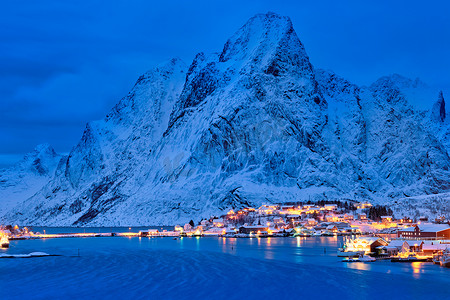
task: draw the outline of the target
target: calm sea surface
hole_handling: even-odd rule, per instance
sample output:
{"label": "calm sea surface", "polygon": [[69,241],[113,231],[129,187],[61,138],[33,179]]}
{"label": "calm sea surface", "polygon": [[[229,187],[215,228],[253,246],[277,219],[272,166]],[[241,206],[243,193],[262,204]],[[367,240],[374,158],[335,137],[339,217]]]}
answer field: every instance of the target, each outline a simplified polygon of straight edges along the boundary
{"label": "calm sea surface", "polygon": [[[338,297],[349,299],[381,299],[385,297],[408,297],[414,299],[450,299],[450,270],[430,263],[392,263],[388,261],[379,261],[372,263],[345,263],[335,256],[342,239],[334,237],[237,239],[212,237],[192,238],[146,238],[98,237],[94,238],[71,238],[11,241],[11,247],[1,253],[22,254],[38,251],[61,256],[33,258],[0,259],[0,299],[206,299],[210,297],[217,299],[285,299],[294,297],[300,299],[334,299]],[[83,228],[46,228],[46,233],[67,232],[84,232]],[[114,232],[138,231],[138,228],[112,228]],[[90,229],[85,232],[110,232],[111,228]]]}

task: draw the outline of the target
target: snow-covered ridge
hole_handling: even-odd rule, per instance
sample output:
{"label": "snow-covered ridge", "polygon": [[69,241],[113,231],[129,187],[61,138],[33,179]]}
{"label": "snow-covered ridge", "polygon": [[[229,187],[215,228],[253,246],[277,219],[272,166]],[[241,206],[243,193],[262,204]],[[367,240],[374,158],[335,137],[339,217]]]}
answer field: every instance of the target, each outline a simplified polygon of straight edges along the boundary
{"label": "snow-covered ridge", "polygon": [[[62,161],[43,186],[37,188],[26,199],[10,196],[8,201],[16,203],[15,207],[3,212],[3,220],[16,223],[46,225],[168,225],[220,214],[232,208],[275,202],[339,199],[366,200],[387,204],[400,198],[447,193],[450,187],[448,118],[442,119],[445,99],[418,80],[411,80],[398,75],[382,77],[369,87],[360,87],[328,70],[314,70],[289,18],[269,13],[254,16],[228,40],[220,52],[209,54],[199,53],[189,67],[177,58],[158,66],[141,76],[129,94],[121,100],[103,120],[88,123],[80,141]],[[434,118],[439,110],[439,122]],[[2,189],[8,192],[14,185]]]}
{"label": "snow-covered ridge", "polygon": [[23,201],[32,196],[48,183],[53,176],[62,156],[56,153],[50,145],[46,144],[37,145],[33,151],[25,155],[23,159],[10,168],[0,169],[0,214],[4,215],[6,213],[19,202]]}

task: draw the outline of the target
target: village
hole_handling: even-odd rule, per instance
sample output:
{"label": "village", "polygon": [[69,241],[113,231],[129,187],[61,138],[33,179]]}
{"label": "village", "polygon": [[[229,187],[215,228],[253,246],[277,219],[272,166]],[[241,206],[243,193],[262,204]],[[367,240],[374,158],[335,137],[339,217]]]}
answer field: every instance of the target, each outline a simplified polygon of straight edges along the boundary
{"label": "village", "polygon": [[[335,203],[305,204],[297,204],[263,205],[258,208],[249,207],[236,211],[231,210],[225,215],[203,220],[196,226],[192,221],[182,226],[175,226],[175,231],[179,232],[180,236],[202,236],[215,235],[224,237],[239,238],[301,237],[340,236],[345,236],[342,246],[337,251],[337,257],[344,257],[343,262],[371,262],[377,260],[389,259],[393,262],[433,262],[443,266],[450,267],[450,226],[443,215],[431,221],[424,217],[420,217],[415,220],[407,216],[397,219],[393,218],[391,209],[381,206],[375,207],[367,202],[350,204],[346,202],[335,201]],[[144,236],[156,236],[162,234],[155,230],[139,233]]]}
{"label": "village", "polygon": [[176,225],[173,230],[155,229],[141,230],[137,232],[131,232],[131,226],[127,232],[71,233],[64,233],[52,234],[34,232],[25,227],[21,228],[9,225],[0,227],[1,248],[9,248],[9,240],[80,237],[109,237],[113,236],[124,237],[170,237],[174,239],[186,237],[204,237],[213,236],[225,238],[260,238],[293,237],[298,238],[317,237],[344,236],[342,245],[337,251],[337,257],[344,257],[343,262],[368,262],[389,259],[393,262],[409,262],[426,261],[450,267],[450,226],[444,216],[432,220],[422,217],[415,219],[405,216],[399,219],[394,218],[390,209],[380,206],[374,206],[367,202],[359,203],[352,203],[335,201],[330,203],[324,202],[315,203],[273,204],[263,205],[257,208],[247,207],[236,211],[230,210],[224,215],[201,220],[197,225],[192,220],[182,226]]}

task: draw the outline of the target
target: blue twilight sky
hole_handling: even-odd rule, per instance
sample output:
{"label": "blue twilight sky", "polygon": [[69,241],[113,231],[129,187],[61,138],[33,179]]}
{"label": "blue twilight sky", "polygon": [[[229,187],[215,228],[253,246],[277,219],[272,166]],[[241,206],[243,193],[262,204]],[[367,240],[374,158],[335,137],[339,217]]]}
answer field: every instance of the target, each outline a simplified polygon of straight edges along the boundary
{"label": "blue twilight sky", "polygon": [[428,84],[450,92],[450,5],[448,1],[334,1],[234,1],[55,1],[42,0],[38,1],[2,1],[0,13],[0,167],[12,164],[40,143],[48,142],[59,152],[68,152],[81,136],[86,122],[102,118],[116,102],[130,90],[138,76],[154,65],[175,56],[189,64],[197,52],[216,52],[221,50],[227,38],[256,13],[271,11],[291,17],[297,33],[304,45],[314,66],[330,69],[358,84],[369,84],[382,75],[397,73],[413,78],[419,77]]}

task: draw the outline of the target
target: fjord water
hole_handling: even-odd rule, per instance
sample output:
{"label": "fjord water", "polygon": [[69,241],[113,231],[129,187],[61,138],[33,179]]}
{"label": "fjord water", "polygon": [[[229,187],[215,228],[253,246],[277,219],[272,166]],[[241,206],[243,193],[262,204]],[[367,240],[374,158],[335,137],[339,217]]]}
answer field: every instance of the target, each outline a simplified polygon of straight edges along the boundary
{"label": "fjord water", "polygon": [[213,237],[191,238],[148,238],[98,237],[94,238],[70,238],[11,241],[11,248],[1,252],[15,254],[39,251],[62,256],[32,258],[0,259],[0,299],[197,299],[213,297],[217,299],[267,299],[275,297],[282,299],[289,297],[324,299],[343,297],[350,299],[376,299],[395,296],[432,299],[437,298],[446,299],[450,290],[450,270],[428,263],[403,264],[380,261],[373,263],[345,263],[336,257],[336,251],[343,239],[335,237],[239,239]]}

